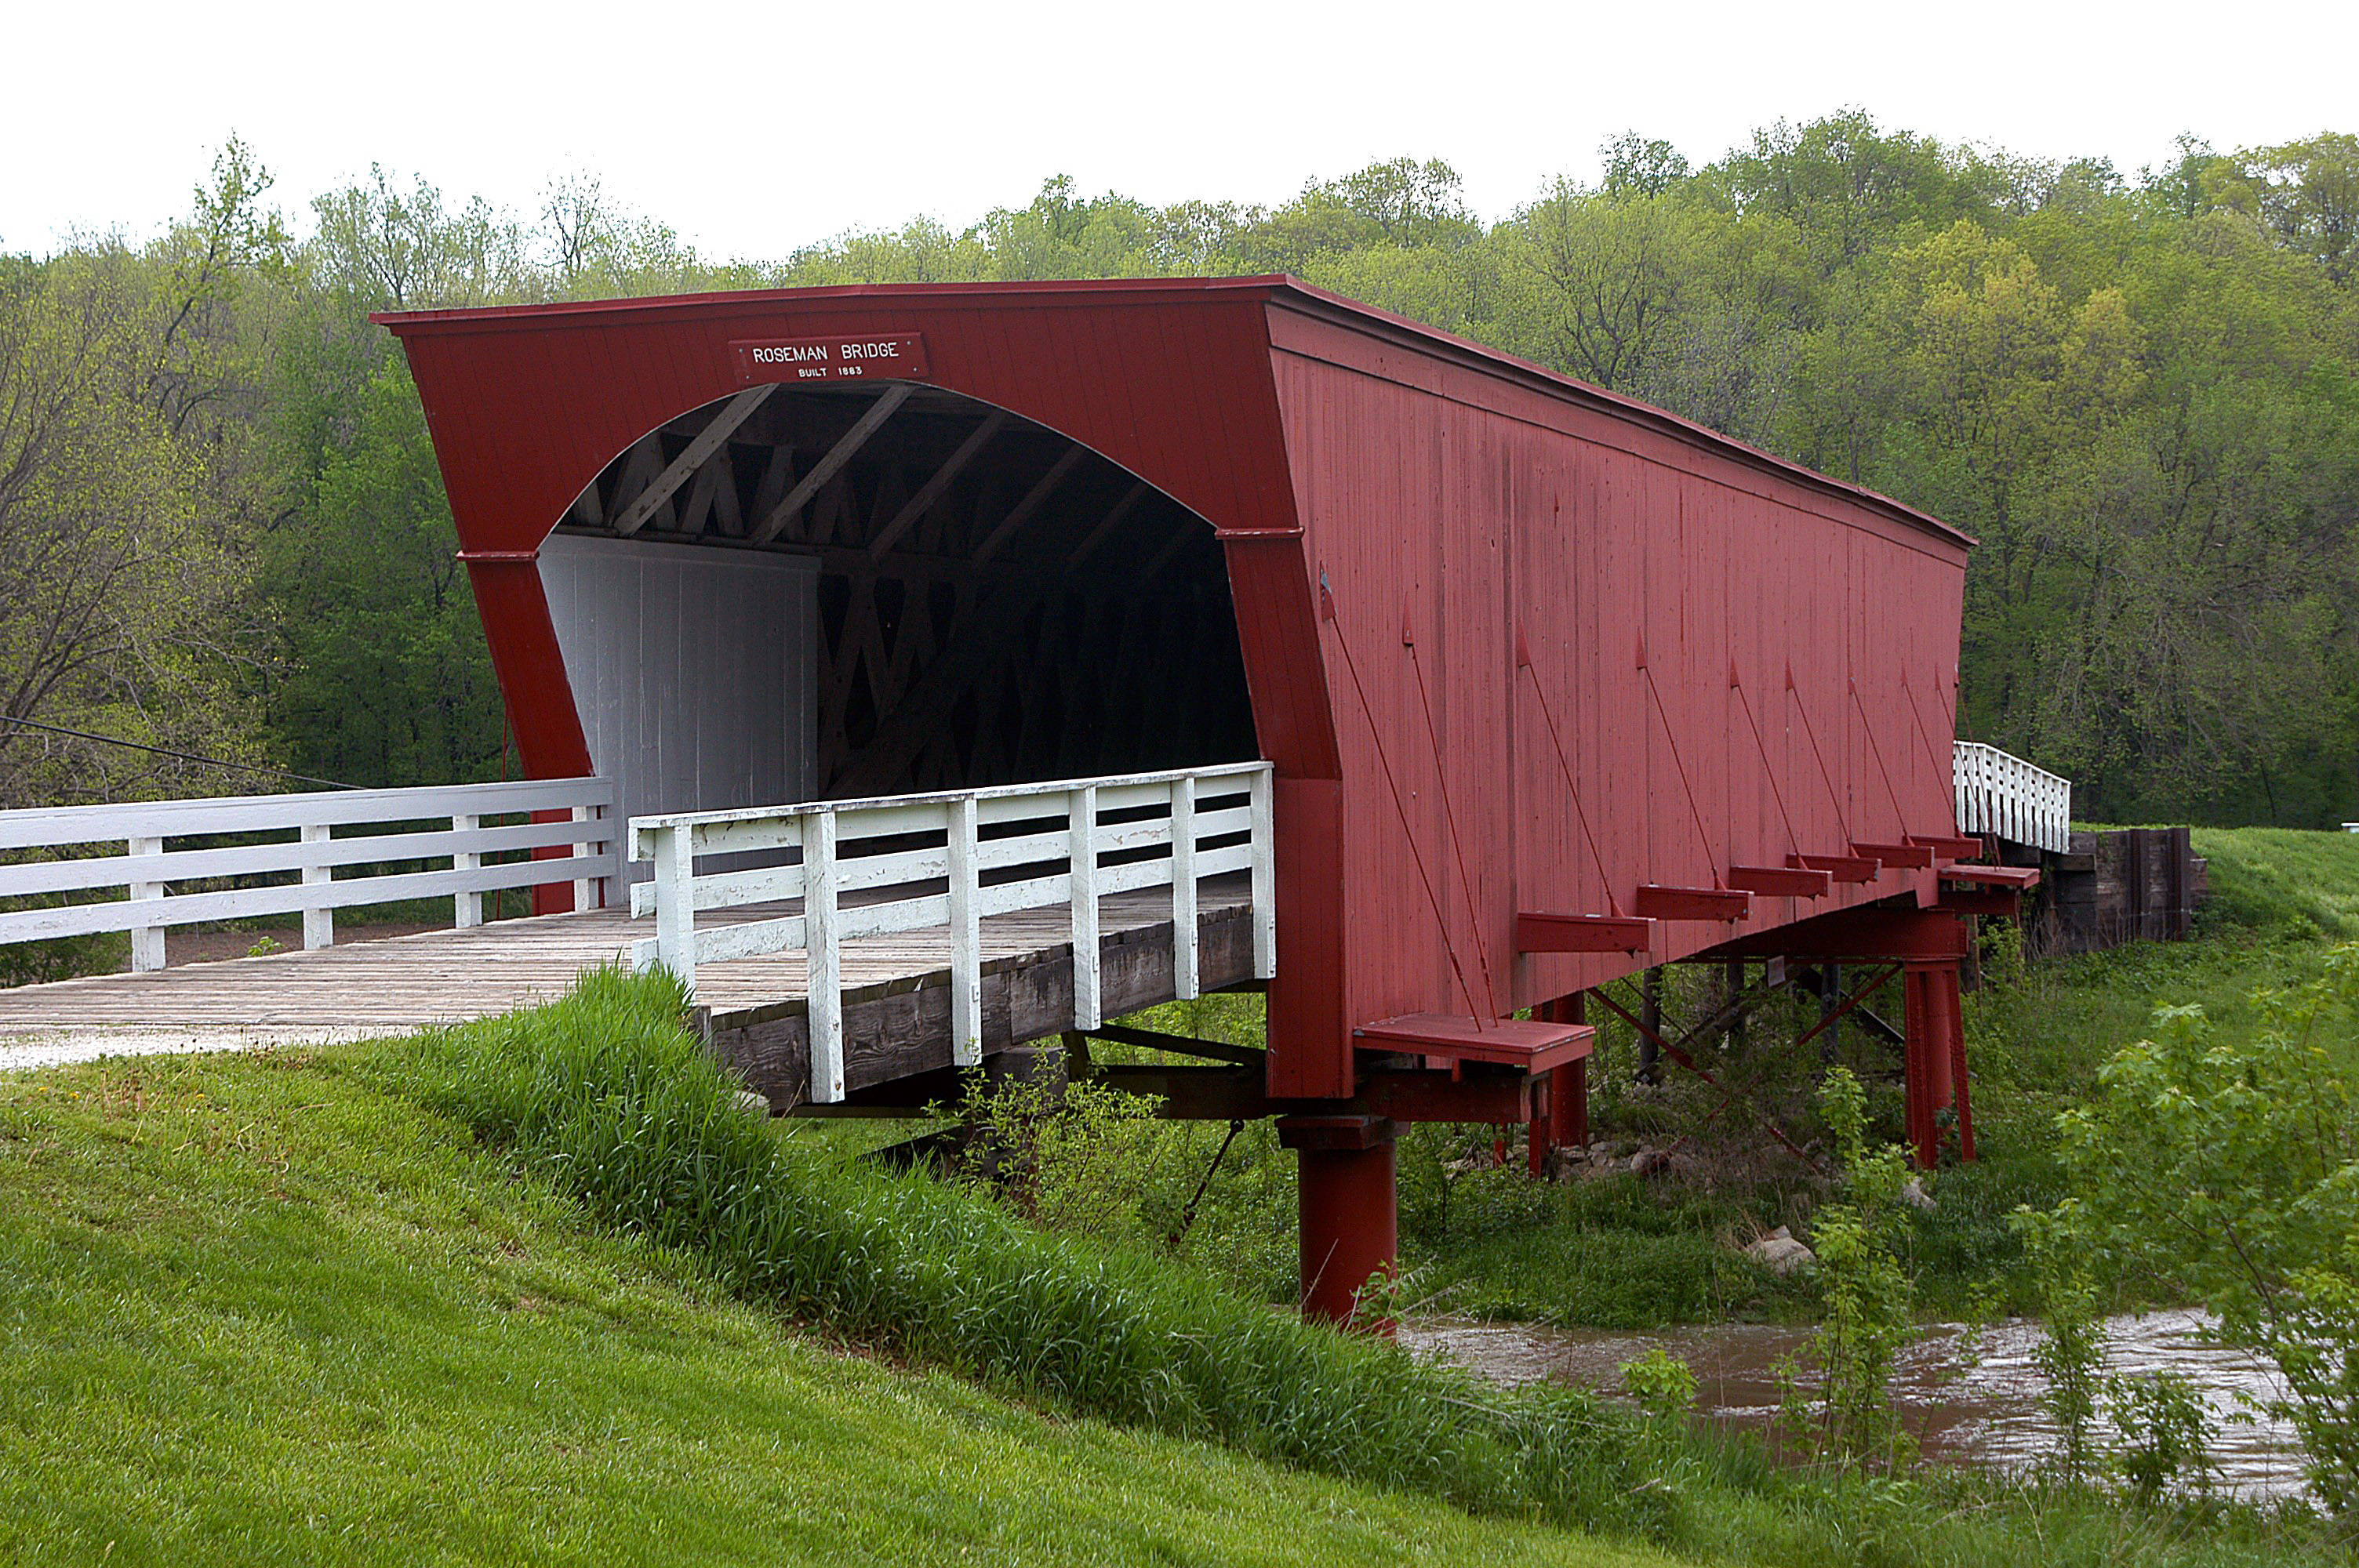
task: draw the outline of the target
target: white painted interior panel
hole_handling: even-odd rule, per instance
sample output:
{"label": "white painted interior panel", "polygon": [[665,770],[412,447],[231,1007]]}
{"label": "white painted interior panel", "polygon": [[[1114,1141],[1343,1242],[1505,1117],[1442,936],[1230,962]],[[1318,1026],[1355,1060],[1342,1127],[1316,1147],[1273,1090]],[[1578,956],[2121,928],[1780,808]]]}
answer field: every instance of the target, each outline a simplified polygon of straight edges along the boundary
{"label": "white painted interior panel", "polygon": [[[791,803],[811,798],[815,784],[818,562],[779,553],[556,534],[540,547],[539,571],[594,767],[616,783],[621,816]],[[642,865],[631,869],[635,880],[652,873]]]}

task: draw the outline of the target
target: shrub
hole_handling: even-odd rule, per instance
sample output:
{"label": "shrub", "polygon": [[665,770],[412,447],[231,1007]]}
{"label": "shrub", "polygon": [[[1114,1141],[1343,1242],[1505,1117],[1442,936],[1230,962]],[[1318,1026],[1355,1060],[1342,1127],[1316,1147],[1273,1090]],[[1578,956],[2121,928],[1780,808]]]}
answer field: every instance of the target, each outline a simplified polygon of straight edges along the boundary
{"label": "shrub", "polygon": [[2283,1374],[2288,1396],[2273,1406],[2293,1424],[2307,1450],[2309,1476],[2320,1498],[2339,1513],[2359,1505],[2359,1125],[2354,1125],[2354,1052],[2348,1030],[2359,989],[2359,943],[2334,948],[2322,977],[2290,991],[2260,998],[2264,1024],[2246,1043],[2219,1039],[2199,1007],[2162,1008],[2152,1036],[2118,1052],[2103,1070],[2093,1100],[2058,1118],[2062,1152],[2076,1195],[2053,1212],[2096,1257],[2179,1284],[2212,1308],[2220,1339],[2268,1356]]}

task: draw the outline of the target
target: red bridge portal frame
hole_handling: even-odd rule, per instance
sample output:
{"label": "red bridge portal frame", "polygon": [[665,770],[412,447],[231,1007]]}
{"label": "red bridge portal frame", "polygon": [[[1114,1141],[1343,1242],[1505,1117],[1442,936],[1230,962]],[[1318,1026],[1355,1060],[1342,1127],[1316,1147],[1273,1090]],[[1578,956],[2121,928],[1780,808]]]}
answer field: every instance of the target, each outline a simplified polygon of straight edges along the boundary
{"label": "red bridge portal frame", "polygon": [[[1572,1117],[1590,1034],[1573,999],[1612,979],[1674,960],[1764,956],[1907,963],[1913,1122],[1952,1094],[1960,920],[1995,895],[1944,892],[1949,862],[1980,853],[1951,818],[1951,741],[1966,537],[1933,518],[1644,406],[1280,276],[1245,279],[843,287],[390,316],[420,390],[517,743],[537,777],[592,772],[590,687],[612,693],[614,670],[566,655],[538,558],[553,532],[705,551],[799,556],[814,571],[805,797],[990,784],[1266,756],[1276,764],[1278,968],[1269,989],[1265,1091],[1302,1157],[1306,1295],[1334,1314],[1392,1254],[1391,1117],[1463,1116],[1472,1084],[1527,1108],[1550,1085],[1560,1134]],[[695,807],[677,778],[634,811]]]}

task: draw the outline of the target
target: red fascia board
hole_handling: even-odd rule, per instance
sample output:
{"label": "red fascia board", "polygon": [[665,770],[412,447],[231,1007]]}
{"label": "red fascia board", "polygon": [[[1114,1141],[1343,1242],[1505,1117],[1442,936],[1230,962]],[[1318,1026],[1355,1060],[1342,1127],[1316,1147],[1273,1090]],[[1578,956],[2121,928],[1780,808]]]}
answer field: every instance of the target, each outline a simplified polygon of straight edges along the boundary
{"label": "red fascia board", "polygon": [[775,315],[779,309],[862,304],[1038,308],[1044,307],[1169,301],[1215,296],[1266,298],[1292,281],[1280,274],[1241,277],[1108,279],[841,285],[784,289],[745,290],[534,304],[371,313],[370,320],[403,335],[469,330],[521,330],[660,318],[684,319],[724,319],[735,315]]}

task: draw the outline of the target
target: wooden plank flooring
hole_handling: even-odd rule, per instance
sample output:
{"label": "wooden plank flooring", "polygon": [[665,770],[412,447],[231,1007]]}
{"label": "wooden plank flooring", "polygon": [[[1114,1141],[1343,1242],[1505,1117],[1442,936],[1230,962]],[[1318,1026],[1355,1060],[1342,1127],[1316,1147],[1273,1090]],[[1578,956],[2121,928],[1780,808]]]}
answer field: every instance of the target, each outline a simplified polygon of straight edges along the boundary
{"label": "wooden plank flooring", "polygon": [[[0,1069],[121,1053],[207,1049],[364,1037],[490,1015],[560,996],[585,968],[627,960],[631,943],[653,934],[653,923],[613,910],[534,917],[342,946],[0,989]],[[854,1076],[873,1084],[880,1069],[948,1060],[948,930],[937,928],[845,943],[842,967]],[[1053,1033],[1054,978],[1061,971],[1066,1018],[1071,1007],[1070,913],[1058,905],[992,917],[981,923],[987,986],[999,1003],[986,1008],[986,1041],[1004,1044],[1011,1028]],[[789,1036],[799,1043],[805,978],[803,955],[792,953],[700,967],[697,987],[718,1044],[745,1032],[764,1042],[783,1085]],[[1102,946],[1111,966],[1129,956],[1122,1006],[1134,1008],[1169,999],[1169,891],[1152,889],[1107,896],[1101,903]],[[1199,892],[1203,939],[1249,925],[1247,881],[1242,874],[1206,880]],[[701,926],[773,917],[792,906],[758,906],[700,915]],[[1207,989],[1249,979],[1231,960],[1206,962]],[[888,1061],[858,1043],[892,1038]],[[1028,981],[1011,1007],[1010,988],[1019,975]]]}

